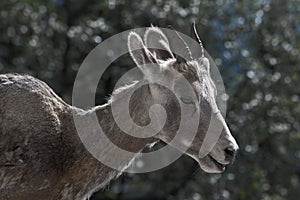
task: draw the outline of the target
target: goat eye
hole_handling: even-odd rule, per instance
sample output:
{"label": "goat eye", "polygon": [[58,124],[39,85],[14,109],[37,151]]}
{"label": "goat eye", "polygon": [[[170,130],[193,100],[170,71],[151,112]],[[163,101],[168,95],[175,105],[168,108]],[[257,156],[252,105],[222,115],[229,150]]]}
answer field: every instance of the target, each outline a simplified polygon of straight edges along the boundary
{"label": "goat eye", "polygon": [[180,99],[183,103],[188,104],[194,104],[194,102],[192,98],[190,97],[180,97]]}

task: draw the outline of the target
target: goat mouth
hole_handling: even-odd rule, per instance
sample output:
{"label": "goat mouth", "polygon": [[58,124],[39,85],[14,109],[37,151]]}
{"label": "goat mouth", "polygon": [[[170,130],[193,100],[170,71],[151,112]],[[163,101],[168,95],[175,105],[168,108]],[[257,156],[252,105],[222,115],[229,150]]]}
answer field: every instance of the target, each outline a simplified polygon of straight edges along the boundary
{"label": "goat mouth", "polygon": [[225,166],[227,165],[220,163],[210,155],[208,155],[208,156],[212,162],[220,171],[224,171],[225,170]]}

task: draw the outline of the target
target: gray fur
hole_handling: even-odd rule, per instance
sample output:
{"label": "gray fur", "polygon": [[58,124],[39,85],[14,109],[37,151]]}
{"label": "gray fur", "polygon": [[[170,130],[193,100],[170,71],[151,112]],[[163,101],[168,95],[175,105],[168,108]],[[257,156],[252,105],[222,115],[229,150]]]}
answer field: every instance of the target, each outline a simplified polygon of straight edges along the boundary
{"label": "gray fur", "polygon": [[[53,200],[86,199],[94,192],[105,186],[109,181],[117,177],[133,161],[134,157],[126,158],[118,157],[106,159],[120,159],[118,171],[107,167],[97,160],[86,150],[77,134],[73,119],[73,113],[88,123],[92,115],[96,113],[100,125],[104,132],[111,141],[122,148],[137,154],[148,145],[160,140],[168,143],[174,137],[180,123],[180,106],[174,95],[165,88],[158,85],[148,84],[154,73],[149,69],[144,69],[140,66],[148,61],[156,64],[162,74],[168,76],[170,70],[175,70],[184,75],[191,84],[198,99],[189,118],[193,119],[193,113],[202,111],[198,131],[192,144],[186,153],[197,161],[202,169],[208,172],[222,172],[212,163],[212,158],[225,165],[232,161],[232,157],[227,156],[223,149],[230,147],[234,152],[238,148],[223,118],[219,116],[218,120],[225,126],[220,139],[208,157],[198,158],[199,150],[207,130],[211,114],[217,109],[215,98],[215,88],[207,70],[209,66],[200,66],[209,64],[207,59],[202,62],[194,61],[179,64],[172,58],[163,62],[155,59],[163,57],[154,49],[148,50],[139,36],[133,32],[129,37],[129,49],[134,60],[141,69],[145,75],[146,79],[115,90],[107,104],[87,110],[80,109],[67,104],[59,97],[43,82],[28,75],[6,74],[0,75],[0,199],[11,200],[22,200],[29,199],[33,200],[46,199]],[[145,126],[150,123],[149,110],[152,104],[159,102],[166,110],[168,117],[163,129],[155,136],[148,138],[136,138],[123,133],[116,124],[111,112],[111,105],[114,104],[120,108],[120,114],[123,108],[122,99],[127,97],[129,91],[135,91],[130,102],[130,113],[133,121],[140,126]],[[92,123],[85,129],[88,134],[96,129]],[[174,76],[171,85],[176,86],[179,82]],[[156,32],[157,28],[153,28],[147,34],[152,32],[164,34],[161,32]],[[165,41],[164,45],[168,43],[166,37],[162,35]],[[132,46],[142,48],[132,50]],[[105,151],[100,156],[106,157]],[[152,42],[153,38],[147,41]]]}

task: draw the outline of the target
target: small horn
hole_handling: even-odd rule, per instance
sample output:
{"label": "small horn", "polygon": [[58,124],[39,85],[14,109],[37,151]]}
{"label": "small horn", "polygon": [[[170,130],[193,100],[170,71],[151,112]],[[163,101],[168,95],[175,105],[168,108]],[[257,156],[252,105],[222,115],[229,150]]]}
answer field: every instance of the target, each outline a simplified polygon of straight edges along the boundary
{"label": "small horn", "polygon": [[[177,36],[183,43],[188,53],[191,60],[193,60],[192,54],[190,50],[190,49],[187,44],[184,40],[174,28],[173,26],[169,25],[170,28],[174,31],[175,31],[175,32]],[[177,60],[180,64],[180,62],[185,62],[184,58],[183,58],[180,56],[176,56]]]}
{"label": "small horn", "polygon": [[191,30],[191,34],[193,38],[194,39],[200,44],[201,50],[201,58],[205,57],[204,56],[204,50],[203,45],[198,35],[195,23],[194,21],[192,24]]}

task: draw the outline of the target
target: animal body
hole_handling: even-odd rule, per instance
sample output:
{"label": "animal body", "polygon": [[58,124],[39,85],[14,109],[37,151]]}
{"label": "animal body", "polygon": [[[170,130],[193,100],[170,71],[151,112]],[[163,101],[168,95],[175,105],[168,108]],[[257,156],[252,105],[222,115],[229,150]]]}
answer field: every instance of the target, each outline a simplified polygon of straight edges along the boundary
{"label": "animal body", "polygon": [[[99,124],[106,135],[113,143],[126,150],[137,154],[147,146],[160,140],[169,143],[175,135],[180,123],[180,102],[191,106],[191,119],[193,119],[193,113],[200,113],[199,124],[195,138],[185,153],[197,161],[202,169],[207,172],[216,173],[224,171],[226,165],[230,164],[234,158],[238,147],[228,128],[224,119],[218,111],[216,100],[216,89],[209,73],[209,62],[207,58],[200,56],[192,60],[182,60],[173,54],[166,35],[159,28],[151,27],[146,32],[143,41],[138,34],[131,32],[128,37],[128,48],[134,61],[144,74],[145,79],[115,90],[110,99],[106,104],[86,110],[80,109],[67,104],[45,83],[28,75],[10,74],[0,75],[0,199],[10,200],[43,199],[56,200],[85,199],[104,186],[111,180],[121,174],[124,169],[133,161],[134,156],[125,159],[116,157],[110,159],[123,159],[117,169],[113,169],[100,162],[89,153],[82,143],[77,133],[73,118],[74,115],[88,122],[92,115],[96,114]],[[150,138],[137,138],[124,133],[117,125],[112,114],[111,104],[122,107],[122,99],[126,98],[131,91],[135,91],[131,98],[129,110],[133,121],[140,126],[146,126],[149,122],[149,108],[158,100],[166,110],[167,118],[164,127],[160,132]],[[186,96],[177,100],[168,89],[150,83],[158,68],[163,78],[173,71],[181,74],[191,85],[196,95],[196,100]],[[209,154],[204,157],[199,157],[199,150],[208,129],[210,117],[216,115],[215,119],[223,126],[222,134]],[[178,87],[179,78],[170,76],[169,80],[172,87]],[[86,127],[86,132],[96,130],[93,124]],[[149,63],[155,65],[157,69],[148,68],[142,65]],[[159,45],[162,49],[149,48],[149,45]],[[100,155],[106,157],[105,153]]]}

